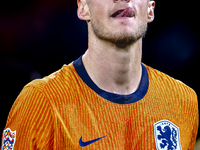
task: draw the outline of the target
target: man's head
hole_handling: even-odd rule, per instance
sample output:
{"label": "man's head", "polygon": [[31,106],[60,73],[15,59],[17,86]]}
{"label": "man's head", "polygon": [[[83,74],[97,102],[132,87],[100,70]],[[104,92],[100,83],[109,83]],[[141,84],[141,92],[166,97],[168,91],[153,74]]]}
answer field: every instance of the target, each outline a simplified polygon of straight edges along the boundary
{"label": "man's head", "polygon": [[79,19],[87,21],[88,25],[89,32],[93,32],[96,37],[103,40],[113,43],[117,45],[125,44],[126,45],[131,44],[140,39],[145,35],[147,28],[147,23],[154,21],[154,12],[155,2],[148,0],[78,0],[78,15]]}

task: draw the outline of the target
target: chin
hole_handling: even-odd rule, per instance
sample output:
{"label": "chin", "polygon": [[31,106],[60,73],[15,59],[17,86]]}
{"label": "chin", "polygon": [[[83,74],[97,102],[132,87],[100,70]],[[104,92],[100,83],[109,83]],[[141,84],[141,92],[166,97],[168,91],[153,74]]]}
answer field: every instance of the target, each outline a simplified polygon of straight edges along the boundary
{"label": "chin", "polygon": [[135,42],[144,36],[146,32],[147,28],[147,24],[141,24],[140,26],[136,25],[134,27],[134,24],[129,25],[111,24],[108,26],[106,26],[103,22],[99,21],[97,21],[91,20],[91,29],[94,34],[97,37],[102,40],[104,40],[112,43],[118,45],[129,45]]}
{"label": "chin", "polygon": [[136,37],[132,36],[118,36],[120,37],[116,37],[108,39],[108,41],[109,41],[114,44],[118,46],[122,47],[133,44],[134,43],[138,40]]}

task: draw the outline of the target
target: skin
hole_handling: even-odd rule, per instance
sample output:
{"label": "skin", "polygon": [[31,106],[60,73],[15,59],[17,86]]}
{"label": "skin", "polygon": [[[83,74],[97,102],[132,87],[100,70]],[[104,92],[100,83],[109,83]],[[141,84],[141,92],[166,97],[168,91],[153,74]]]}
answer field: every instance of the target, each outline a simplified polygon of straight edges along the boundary
{"label": "skin", "polygon": [[[82,60],[87,72],[95,84],[100,88],[108,92],[124,95],[130,94],[136,91],[140,84],[142,72],[141,66],[142,46],[142,39],[146,32],[147,24],[154,20],[154,12],[155,2],[147,0],[78,0],[78,10],[77,12],[79,19],[87,21],[88,27],[88,37],[89,35],[88,49],[83,56]],[[118,10],[127,8],[128,7],[133,8],[135,16],[131,17],[126,17],[114,18],[110,16],[114,13]]]}

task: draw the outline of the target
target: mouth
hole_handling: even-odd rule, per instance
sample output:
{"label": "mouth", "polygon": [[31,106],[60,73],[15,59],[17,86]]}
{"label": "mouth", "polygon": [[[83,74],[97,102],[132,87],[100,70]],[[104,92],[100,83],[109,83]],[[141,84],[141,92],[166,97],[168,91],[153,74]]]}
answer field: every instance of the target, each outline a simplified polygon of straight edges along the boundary
{"label": "mouth", "polygon": [[135,13],[132,7],[129,7],[125,9],[121,9],[112,14],[111,17],[116,18],[125,17],[129,17],[130,18],[135,16]]}

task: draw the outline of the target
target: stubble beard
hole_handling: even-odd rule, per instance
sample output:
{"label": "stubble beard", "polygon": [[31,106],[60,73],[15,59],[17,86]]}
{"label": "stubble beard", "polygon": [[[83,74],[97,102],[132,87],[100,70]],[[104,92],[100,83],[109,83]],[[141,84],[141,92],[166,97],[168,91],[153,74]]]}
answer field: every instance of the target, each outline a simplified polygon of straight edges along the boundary
{"label": "stubble beard", "polygon": [[121,31],[115,33],[111,31],[109,31],[107,27],[106,27],[99,21],[91,19],[91,26],[93,31],[96,36],[97,37],[102,40],[113,43],[114,44],[120,46],[125,46],[130,45],[134,43],[145,36],[147,29],[147,24],[142,24],[137,27],[133,32]]}

